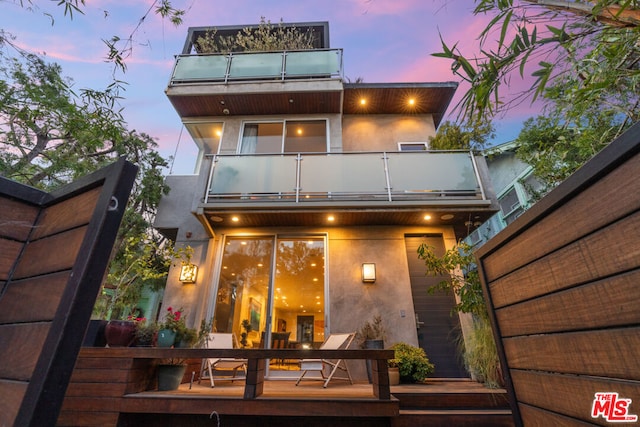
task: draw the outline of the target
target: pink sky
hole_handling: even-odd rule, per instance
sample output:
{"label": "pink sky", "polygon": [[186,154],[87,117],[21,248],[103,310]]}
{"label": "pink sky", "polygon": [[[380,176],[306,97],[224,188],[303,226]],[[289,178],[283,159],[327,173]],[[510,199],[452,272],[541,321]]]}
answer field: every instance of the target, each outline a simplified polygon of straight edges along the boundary
{"label": "pink sky", "polygon": [[[262,16],[275,23],[281,20],[289,22],[328,21],[331,47],[344,49],[344,74],[353,80],[361,76],[365,82],[431,82],[460,81],[451,73],[449,61],[430,56],[441,49],[439,31],[449,46],[459,41],[459,47],[467,54],[476,50],[476,37],[484,27],[487,18],[472,16],[473,0],[326,0],[322,2],[305,0],[236,0],[229,2],[214,0],[173,0],[174,6],[187,10],[183,25],[177,28],[151,13],[137,31],[126,74],[116,76],[129,83],[123,103],[125,117],[131,129],[146,133],[156,138],[163,156],[172,156],[178,147],[172,174],[192,174],[196,152],[195,146],[185,131],[180,139],[181,122],[164,94],[172,68],[174,55],[180,53],[189,26],[257,24]],[[19,45],[33,52],[45,52],[49,60],[57,62],[63,67],[63,74],[74,79],[76,88],[103,89],[110,82],[112,67],[103,60],[107,52],[102,40],[116,35],[127,38],[151,4],[152,0],[88,0],[85,15],[75,15],[72,21],[62,15],[63,9],[48,0],[35,0],[40,9],[30,11],[10,2],[3,2],[0,17],[0,28],[16,36]],[[516,137],[523,120],[539,113],[527,103],[496,123],[497,135],[494,143],[507,142]],[[453,106],[467,87],[461,84],[446,119],[455,120]],[[513,81],[513,87],[522,87],[516,76]],[[53,15],[53,20],[44,13]]]}

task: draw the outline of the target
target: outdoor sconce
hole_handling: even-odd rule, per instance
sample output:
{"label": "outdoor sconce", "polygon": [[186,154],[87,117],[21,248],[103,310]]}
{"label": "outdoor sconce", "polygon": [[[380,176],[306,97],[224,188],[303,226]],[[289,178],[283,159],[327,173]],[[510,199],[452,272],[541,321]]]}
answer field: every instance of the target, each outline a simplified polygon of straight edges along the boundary
{"label": "outdoor sconce", "polygon": [[195,283],[198,269],[196,265],[188,263],[184,263],[181,268],[180,273],[179,281],[183,283]]}
{"label": "outdoor sconce", "polygon": [[363,263],[362,266],[362,282],[365,283],[374,283],[376,279],[376,270],[375,263]]}

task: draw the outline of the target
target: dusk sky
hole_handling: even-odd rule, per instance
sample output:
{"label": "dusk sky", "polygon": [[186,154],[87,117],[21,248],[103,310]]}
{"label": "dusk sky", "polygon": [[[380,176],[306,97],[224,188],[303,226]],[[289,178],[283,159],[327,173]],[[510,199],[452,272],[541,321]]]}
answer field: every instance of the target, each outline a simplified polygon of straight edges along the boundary
{"label": "dusk sky", "polygon": [[[205,0],[173,0],[173,6],[186,10],[183,25],[176,27],[152,12],[135,32],[132,54],[127,60],[127,73],[115,76],[129,83],[122,106],[129,128],[149,134],[158,141],[160,153],[166,158],[177,152],[172,174],[192,174],[197,150],[186,130],[180,136],[182,127],[179,117],[164,94],[174,62],[174,55],[181,52],[189,26],[245,25],[258,23],[262,15],[272,22],[297,22],[328,21],[331,47],[344,49],[344,74],[353,81],[360,76],[367,83],[460,81],[450,70],[450,61],[430,55],[441,50],[439,32],[449,46],[459,41],[459,47],[468,56],[478,48],[476,40],[489,18],[472,15],[474,0],[235,0],[231,1]],[[37,7],[30,10],[19,6],[19,0],[0,1],[0,28],[15,36],[17,45],[34,53],[46,53],[47,60],[62,65],[63,75],[73,78],[75,90],[82,88],[103,89],[111,82],[113,66],[104,62],[108,50],[102,41],[116,35],[126,39],[135,30],[139,20],[151,6],[153,0],[86,0],[85,15],[74,15],[73,21],[63,15],[64,8],[56,6],[57,1],[33,0]],[[524,119],[540,113],[527,104],[496,121],[496,143],[508,142],[516,137]],[[454,106],[467,88],[461,84],[444,120],[455,120]],[[515,77],[514,86],[526,87]]]}

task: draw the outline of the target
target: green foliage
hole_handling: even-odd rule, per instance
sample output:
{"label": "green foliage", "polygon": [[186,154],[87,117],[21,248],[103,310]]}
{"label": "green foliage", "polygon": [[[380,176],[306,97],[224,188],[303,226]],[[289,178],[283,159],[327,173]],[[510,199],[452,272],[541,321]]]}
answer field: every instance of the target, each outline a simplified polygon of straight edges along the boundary
{"label": "green foliage", "polygon": [[[561,8],[534,1],[518,2],[511,0],[476,0],[475,15],[493,14],[493,17],[478,37],[482,55],[467,59],[455,44],[449,45],[441,38],[442,50],[433,56],[451,59],[453,72],[471,84],[458,106],[462,115],[471,121],[479,117],[489,117],[513,107],[527,97],[535,100],[544,97],[547,103],[558,101],[546,99],[548,89],[561,82],[569,89],[564,94],[567,115],[580,116],[588,106],[610,109],[631,123],[638,120],[640,68],[640,29],[632,14],[637,13],[639,4],[636,0],[614,1],[609,0],[564,2]],[[512,85],[512,75],[519,75],[522,79],[529,70],[535,81],[528,90],[506,103],[501,89]]]}
{"label": "green foliage", "polygon": [[463,357],[466,368],[478,381],[483,382],[488,388],[497,388],[501,386],[502,380],[499,369],[499,361],[496,346],[490,325],[488,319],[476,318],[473,324],[473,328],[464,345]]}
{"label": "green foliage", "polygon": [[455,150],[459,149],[468,150],[480,150],[484,148],[488,140],[494,137],[494,126],[489,122],[478,120],[471,122],[467,122],[462,124],[458,124],[447,121],[440,125],[435,137],[429,137],[429,148],[436,150]]}
{"label": "green foliage", "polygon": [[161,196],[167,192],[162,173],[168,163],[155,151],[156,143],[149,135],[128,130],[120,112],[114,109],[114,94],[108,89],[104,91],[86,90],[79,97],[72,89],[72,82],[63,76],[59,65],[46,63],[42,58],[28,54],[12,58],[0,49],[0,175],[45,190],[50,190],[94,171],[123,157],[136,164],[139,169],[116,241],[104,288],[97,301],[94,313],[99,318],[123,318],[133,309],[144,288],[157,290],[163,285],[171,260],[175,255],[172,244],[152,229],[151,224]]}
{"label": "green foliage", "polygon": [[441,256],[436,255],[435,248],[425,244],[420,245],[417,251],[418,257],[424,261],[427,268],[427,274],[435,276],[446,276],[450,278],[443,280],[429,290],[429,292],[444,291],[451,291],[458,295],[460,301],[453,309],[458,312],[470,313],[483,318],[487,318],[487,312],[482,290],[471,246],[464,242],[460,242],[457,246],[448,250]]}
{"label": "green foliage", "polygon": [[435,366],[429,360],[425,352],[422,348],[412,346],[405,343],[396,343],[390,348],[394,350],[394,358],[388,361],[389,367],[398,367],[401,382],[407,382],[411,383],[424,381],[428,375],[434,372]]}
{"label": "green foliage", "polygon": [[197,39],[195,45],[198,53],[223,53],[236,52],[298,50],[307,50],[313,48],[314,34],[309,30],[303,33],[295,27],[285,27],[282,19],[276,27],[262,16],[257,29],[247,27],[240,31],[234,36],[219,36],[216,29],[207,32],[204,36]]}
{"label": "green foliage", "polygon": [[362,347],[365,341],[370,340],[384,340],[386,332],[380,315],[374,316],[372,321],[366,321],[360,329],[356,332],[356,336]]}
{"label": "green foliage", "polygon": [[618,118],[604,111],[598,111],[595,115],[585,116],[582,121],[573,123],[561,122],[557,115],[547,117],[541,116],[525,121],[523,129],[517,138],[518,148],[516,153],[519,158],[533,167],[535,176],[543,185],[540,196],[552,189],[564,180],[605,146],[616,132],[612,130],[617,126],[621,128]]}

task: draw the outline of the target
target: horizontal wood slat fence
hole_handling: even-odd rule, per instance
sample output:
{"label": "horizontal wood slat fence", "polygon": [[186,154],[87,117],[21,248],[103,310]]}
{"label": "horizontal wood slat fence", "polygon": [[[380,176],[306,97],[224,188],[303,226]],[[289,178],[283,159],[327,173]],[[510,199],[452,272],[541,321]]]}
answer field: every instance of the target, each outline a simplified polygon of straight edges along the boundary
{"label": "horizontal wood slat fence", "polygon": [[499,234],[476,252],[481,279],[488,305],[517,425],[552,425],[575,426],[586,424],[610,425],[606,409],[598,410],[594,418],[591,413],[597,393],[617,392],[620,399],[631,399],[627,414],[640,416],[640,232],[640,124],[636,124]]}
{"label": "horizontal wood slat fence", "polygon": [[56,421],[76,358],[82,342],[132,186],[137,167],[121,159],[110,166],[51,193],[47,193],[0,177],[0,426],[54,426]]}

